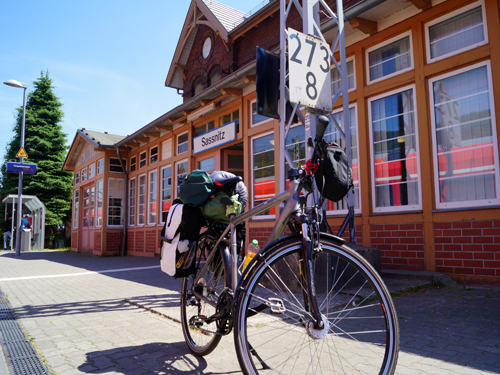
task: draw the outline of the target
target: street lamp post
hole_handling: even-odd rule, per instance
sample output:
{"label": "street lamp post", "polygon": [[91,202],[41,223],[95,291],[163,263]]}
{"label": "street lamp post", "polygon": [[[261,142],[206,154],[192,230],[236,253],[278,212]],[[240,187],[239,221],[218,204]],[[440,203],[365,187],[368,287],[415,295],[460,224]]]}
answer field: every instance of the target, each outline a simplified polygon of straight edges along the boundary
{"label": "street lamp post", "polygon": [[[21,171],[19,172],[18,187],[18,202],[17,225],[16,256],[20,256],[21,252],[21,233],[22,207],[22,198],[23,176],[23,172]],[[4,82],[6,85],[18,88],[23,88],[24,90],[23,95],[23,106],[22,119],[21,132],[20,147],[24,148],[25,119],[26,101],[26,90],[28,85],[15,80],[9,80]],[[21,157],[19,162],[23,163],[25,158]]]}

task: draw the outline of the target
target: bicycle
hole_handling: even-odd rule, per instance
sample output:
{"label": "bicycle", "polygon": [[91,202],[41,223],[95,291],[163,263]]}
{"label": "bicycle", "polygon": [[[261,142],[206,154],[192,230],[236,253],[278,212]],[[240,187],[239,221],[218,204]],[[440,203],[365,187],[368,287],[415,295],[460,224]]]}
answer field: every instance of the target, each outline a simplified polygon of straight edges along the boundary
{"label": "bicycle", "polygon": [[[299,192],[312,193],[312,175],[301,169],[290,169],[288,190],[236,217],[232,215],[227,227],[211,221],[196,243],[196,262],[194,274],[183,279],[181,295],[181,316],[183,333],[190,351],[197,356],[207,355],[215,349],[222,337],[234,331],[234,339],[238,361],[244,374],[342,373],[394,374],[399,350],[399,330],[396,313],[390,294],[380,276],[364,258],[346,246],[343,239],[320,231],[319,224],[323,220],[320,206],[305,207]],[[244,270],[238,269],[238,259],[235,226],[287,200],[287,202],[265,246],[252,260]],[[312,162],[317,160],[325,146],[322,136],[328,123],[327,118],[319,117]],[[223,182],[227,187],[237,181],[232,179]],[[288,227],[293,234],[283,236]]]}

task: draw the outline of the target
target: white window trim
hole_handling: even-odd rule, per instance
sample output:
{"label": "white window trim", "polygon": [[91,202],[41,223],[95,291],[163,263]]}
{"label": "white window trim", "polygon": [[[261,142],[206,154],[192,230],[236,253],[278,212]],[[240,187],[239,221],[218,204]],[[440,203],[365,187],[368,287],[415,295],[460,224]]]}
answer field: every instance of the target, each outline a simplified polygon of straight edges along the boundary
{"label": "white window trim", "polygon": [[[95,182],[95,188],[95,228],[100,228],[102,227],[102,223],[101,225],[98,225],[98,199],[99,194],[98,185],[102,180],[103,185],[103,189],[102,193],[104,193],[104,180],[102,179]],[[103,207],[102,205],[103,214],[104,212],[104,194],[102,197],[102,201]],[[104,219],[104,215],[102,216],[102,220]]]}
{"label": "white window trim", "polygon": [[[358,183],[359,197],[360,201],[359,204],[359,208],[354,210],[355,214],[361,214],[361,191],[360,170],[361,168],[359,160],[360,156],[359,155],[359,129],[357,109],[357,103],[349,104],[349,109],[354,109],[354,113],[356,128],[357,129],[356,134],[357,141],[358,157]],[[332,210],[326,211],[326,215],[329,217],[344,216],[348,213],[348,209],[343,210]],[[343,108],[339,108],[333,111],[331,115],[341,112],[343,112]],[[333,123],[332,126],[336,126]]]}
{"label": "white window trim", "polygon": [[[147,153],[148,152],[144,151],[140,153],[139,152],[139,157],[136,161],[137,165],[136,170],[141,169],[147,167]],[[145,165],[141,167],[141,157],[144,153],[145,156],[144,161],[145,161]]]}
{"label": "white window trim", "polygon": [[[98,175],[104,173],[104,158],[100,159],[99,159],[96,164],[96,175]],[[103,161],[101,162],[103,162],[102,171],[103,172],[99,172],[99,162]]]}
{"label": "white window trim", "polygon": [[[138,227],[144,227],[147,222],[147,200],[148,192],[147,188],[148,184],[146,173],[144,173],[138,176],[137,175],[136,194],[136,221],[135,226]],[[144,204],[145,206],[144,223],[139,223],[139,219],[140,213],[139,214],[140,202],[139,198],[140,196],[140,180],[144,175],[145,181],[145,202]]]}
{"label": "white window trim", "polygon": [[157,222],[155,221],[154,223],[150,222],[149,220],[151,212],[150,208],[151,204],[150,195],[151,197],[150,185],[151,187],[151,182],[150,178],[153,173],[156,173],[156,219],[157,221],[158,215],[158,172],[156,169],[149,171],[148,175],[147,188],[147,221],[146,219],[147,226],[156,226]]}
{"label": "white window trim", "polygon": [[259,126],[272,121],[275,119],[270,117],[267,119],[254,124],[253,121],[253,112],[252,107],[253,103],[256,103],[256,99],[255,99],[250,102],[250,127],[254,127]]}
{"label": "white window trim", "polygon": [[[409,31],[399,34],[396,36],[376,45],[367,49],[365,52],[365,62],[366,68],[367,86],[372,84],[401,74],[414,69],[414,55],[413,50],[412,33],[410,29]],[[405,38],[409,35],[410,53],[410,60],[411,64],[410,67],[406,68],[373,80],[370,80],[370,76],[369,53],[384,47],[385,46]]]}
{"label": "white window trim", "polygon": [[[254,154],[253,141],[256,139],[261,138],[274,133],[273,130],[269,132],[263,133],[253,137],[250,139],[251,153],[251,180],[252,192],[251,197],[252,208],[256,207],[255,206],[254,200],[255,194],[255,189],[254,172],[253,174],[254,168],[254,160],[253,158]],[[275,220],[277,215],[256,215],[251,219],[256,221],[263,220]],[[279,206],[275,206],[275,210],[279,210]],[[275,159],[275,174],[276,172],[276,157]],[[275,182],[276,187],[276,181],[277,175],[274,176]]]}
{"label": "white window trim", "polygon": [[[397,212],[418,211],[422,211],[422,197],[420,157],[419,142],[417,109],[416,96],[416,88],[415,83],[411,85],[399,88],[368,99],[369,132],[370,150],[370,157],[371,161],[370,165],[371,175],[372,201],[372,207],[373,213]],[[412,89],[413,91],[414,113],[415,128],[416,150],[417,172],[419,177],[418,190],[418,194],[419,204],[414,205],[387,207],[376,207],[376,184],[375,165],[373,141],[372,110],[372,102],[392,95]]]}
{"label": "white window trim", "polygon": [[[431,120],[432,143],[434,178],[434,184],[436,209],[464,208],[496,205],[500,204],[500,178],[499,153],[497,139],[497,129],[493,88],[491,68],[491,62],[488,60],[482,62],[449,72],[445,74],[429,79],[429,93]],[[496,180],[496,199],[490,199],[442,203],[440,202],[439,185],[439,176],[437,148],[437,142],[435,128],[434,96],[433,93],[433,83],[440,80],[479,68],[486,66],[488,77],[488,82],[490,94],[490,103],[492,123],[492,133],[494,152],[494,160]]]}
{"label": "white window trim", "polygon": [[[128,179],[127,194],[127,200],[128,198],[127,207],[127,227],[131,227],[130,228],[134,227],[137,223],[136,209],[137,207],[137,182],[135,177]],[[134,202],[135,202],[133,211],[134,213],[134,224],[130,224],[130,197],[131,199],[130,190],[130,185],[131,181],[134,181]]]}
{"label": "white window trim", "polygon": [[173,175],[174,175],[175,188],[174,192],[175,192],[174,198],[178,198],[178,185],[177,187],[178,182],[177,165],[186,162],[188,163],[188,167],[187,174],[189,174],[189,163],[187,158],[176,162],[174,165],[175,167]]}
{"label": "white window trim", "polygon": [[[108,214],[106,215],[107,221],[107,228],[121,228],[125,227],[122,224],[118,225],[113,225],[109,224],[109,203],[110,193],[112,189],[109,188],[110,184],[109,183],[110,180],[126,181],[123,179],[110,177],[108,180],[107,199],[106,203],[107,203],[106,207],[108,211]],[[126,205],[122,203],[122,215],[125,215],[124,210],[125,206]],[[121,217],[121,219],[125,219],[125,217]],[[96,204],[97,202],[97,196],[96,198]],[[97,194],[97,190],[96,188],[96,192]],[[104,205],[103,203],[103,207],[104,209]],[[96,214],[97,216],[97,212],[96,210]],[[97,208],[97,203],[96,206]],[[103,217],[104,219],[104,214]]]}
{"label": "white window trim", "polygon": [[[349,89],[348,88],[348,92],[356,91],[356,66],[355,57],[353,54],[353,56],[346,58],[346,64],[347,64],[352,61],[353,63],[353,71],[354,87]],[[330,74],[333,69],[337,70],[337,68],[334,63],[330,68]],[[331,73],[330,76],[330,85],[332,85],[331,77]],[[336,93],[332,92],[332,98],[336,95],[334,94]],[[339,62],[339,67],[341,67],[340,63]]]}
{"label": "white window trim", "polygon": [[[484,0],[480,0],[470,4],[451,12],[444,15],[429,22],[425,24],[425,39],[426,49],[427,63],[435,62],[449,57],[455,55],[459,54],[468,50],[476,48],[480,46],[488,43],[488,38],[487,19],[485,9]],[[431,58],[429,28],[437,24],[459,15],[480,6],[482,7],[483,25],[484,41],[471,45],[449,53],[433,58]]]}
{"label": "white window trim", "polygon": [[[163,218],[163,190],[164,192],[163,185],[163,172],[166,168],[170,168],[171,177],[171,181],[173,181],[173,170],[171,165],[170,164],[162,167],[160,173],[161,178],[161,182],[160,197],[161,210],[160,211],[160,218],[159,223],[162,224],[164,223]],[[172,199],[172,189],[173,187],[171,182],[170,189],[171,193],[170,194]]]}
{"label": "white window trim", "polygon": [[[189,136],[188,132],[185,132],[178,135],[177,134],[176,141],[176,155],[179,155],[185,153],[189,151]],[[185,134],[188,134],[188,138],[187,141],[180,144],[179,143],[179,137],[180,137]],[[179,146],[186,144],[187,144],[188,148],[186,151],[180,152],[179,151]]]}

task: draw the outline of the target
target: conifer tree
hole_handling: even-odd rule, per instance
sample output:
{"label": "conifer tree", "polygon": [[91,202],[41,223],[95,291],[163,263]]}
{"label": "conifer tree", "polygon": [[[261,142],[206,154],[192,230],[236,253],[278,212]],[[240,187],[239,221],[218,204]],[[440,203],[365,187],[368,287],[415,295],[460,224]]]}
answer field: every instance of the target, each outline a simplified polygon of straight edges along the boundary
{"label": "conifer tree", "polygon": [[[23,195],[35,195],[46,206],[46,227],[52,232],[47,226],[60,226],[68,222],[71,216],[72,192],[72,172],[60,171],[67,152],[66,135],[62,131],[61,121],[64,115],[61,109],[62,104],[53,92],[52,80],[48,77],[50,73],[42,71],[40,78],[34,81],[34,91],[28,94],[25,118],[25,140],[24,144],[28,157],[24,162],[36,164],[37,168],[36,175],[23,175]],[[18,175],[5,172],[6,162],[15,158],[20,146],[22,115],[22,106],[17,111],[16,121],[13,128],[13,139],[7,144],[5,159],[2,166],[0,179],[1,185],[0,190],[2,198],[10,194],[17,194],[18,182]]]}

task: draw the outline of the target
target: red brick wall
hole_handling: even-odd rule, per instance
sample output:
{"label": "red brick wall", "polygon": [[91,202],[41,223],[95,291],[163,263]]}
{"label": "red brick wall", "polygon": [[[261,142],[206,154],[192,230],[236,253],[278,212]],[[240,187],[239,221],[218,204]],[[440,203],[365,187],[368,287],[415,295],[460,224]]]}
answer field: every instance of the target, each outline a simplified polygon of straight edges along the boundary
{"label": "red brick wall", "polygon": [[268,228],[247,228],[248,231],[247,236],[248,243],[255,239],[259,241],[259,246],[262,248],[267,241],[268,238],[271,233],[272,229],[272,227]]}
{"label": "red brick wall", "polygon": [[101,251],[101,241],[102,235],[100,231],[94,231],[94,238],[93,249],[97,251]]}
{"label": "red brick wall", "polygon": [[436,264],[436,271],[448,274],[470,276],[477,276],[500,277],[500,220],[490,221],[454,222],[434,223],[435,260]]}
{"label": "red brick wall", "polygon": [[423,223],[409,223],[407,224],[376,224],[370,226],[370,242],[371,246],[380,250],[382,269],[421,271],[425,271]]}
{"label": "red brick wall", "polygon": [[157,234],[155,229],[151,230],[146,230],[146,252],[152,252],[152,253],[156,252],[157,246]]}
{"label": "red brick wall", "polygon": [[[356,225],[356,243],[358,244],[362,244],[362,226],[360,225]],[[341,236],[346,242],[350,242],[350,240],[349,227],[347,226],[342,236]],[[340,226],[331,226],[332,231],[334,235],[337,235],[338,231],[340,228]]]}
{"label": "red brick wall", "polygon": [[135,232],[129,230],[127,233],[127,252],[134,251],[135,249],[135,245],[134,247],[135,241]]}
{"label": "red brick wall", "polygon": [[[209,27],[205,25],[200,25],[197,32],[185,69],[186,79],[184,82],[184,100],[191,99],[191,92],[194,82],[201,76],[204,83],[204,88],[208,88],[208,79],[211,72],[212,68],[218,65],[222,67],[222,69],[227,71],[233,67],[233,53],[231,50],[228,52],[221,38],[215,35],[215,32]],[[212,41],[212,49],[207,59],[203,59],[202,52],[203,45],[207,37],[210,37]],[[224,78],[224,73],[220,76]]]}
{"label": "red brick wall", "polygon": [[135,251],[140,252],[140,251],[144,251],[144,232],[140,231],[137,231],[135,234]]}
{"label": "red brick wall", "polygon": [[119,232],[108,232],[106,238],[106,253],[120,253],[121,251],[123,240],[123,232],[121,231]]}

